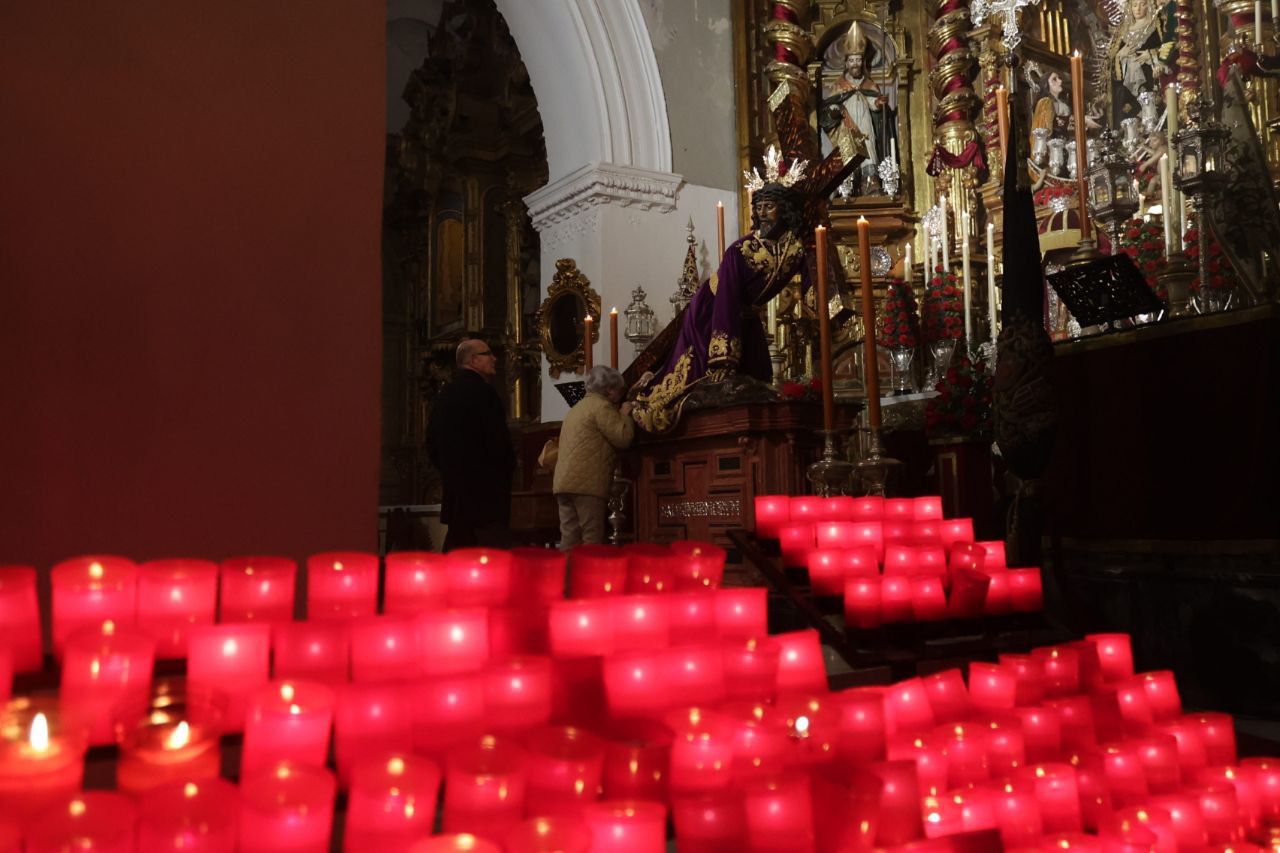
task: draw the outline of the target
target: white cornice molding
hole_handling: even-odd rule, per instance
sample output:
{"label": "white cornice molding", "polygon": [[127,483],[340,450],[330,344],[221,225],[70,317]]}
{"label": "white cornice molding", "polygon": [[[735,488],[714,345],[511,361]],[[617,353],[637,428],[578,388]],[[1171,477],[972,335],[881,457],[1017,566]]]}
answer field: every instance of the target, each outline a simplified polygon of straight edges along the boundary
{"label": "white cornice molding", "polygon": [[591,162],[524,197],[534,228],[540,232],[600,205],[611,205],[667,212],[675,208],[677,194],[684,181],[680,175],[608,163]]}

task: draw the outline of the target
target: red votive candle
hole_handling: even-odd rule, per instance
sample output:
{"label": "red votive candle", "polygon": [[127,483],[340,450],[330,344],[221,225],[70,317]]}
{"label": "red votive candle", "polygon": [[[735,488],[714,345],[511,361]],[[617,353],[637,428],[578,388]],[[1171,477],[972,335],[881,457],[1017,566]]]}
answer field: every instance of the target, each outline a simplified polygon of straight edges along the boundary
{"label": "red votive candle", "polygon": [[1062,742],[1064,749],[1085,749],[1097,744],[1097,734],[1094,723],[1092,703],[1087,695],[1063,697],[1046,701],[1044,705],[1057,711],[1061,720]]}
{"label": "red votive candle", "polygon": [[646,594],[628,594],[611,598],[612,611],[611,620],[613,628],[613,648],[617,651],[665,649],[670,643],[670,600],[668,595]]}
{"label": "red votive candle", "polygon": [[623,594],[626,589],[627,570],[628,562],[626,553],[622,549],[612,546],[588,544],[575,547],[572,551],[569,562],[569,598],[587,598]]}
{"label": "red votive candle", "polygon": [[523,606],[509,606],[489,608],[489,626],[490,658],[495,659],[527,654],[546,655],[550,650],[548,630],[549,607],[539,601]]}
{"label": "red votive candle", "polygon": [[779,546],[783,564],[788,567],[802,567],[806,565],[809,551],[816,547],[815,522],[802,522],[798,523],[794,521],[779,528],[778,533]]}
{"label": "red votive candle", "polygon": [[720,638],[717,623],[716,593],[715,588],[705,588],[676,592],[669,595],[669,612],[670,639],[673,645],[703,644],[716,641]]}
{"label": "red votive candle", "polygon": [[611,715],[615,717],[644,717],[659,714],[671,706],[673,697],[666,682],[667,663],[664,650],[635,650],[613,653],[603,659],[603,677],[607,706]]}
{"label": "red votive candle", "polygon": [[186,655],[186,636],[191,626],[199,624],[213,624],[215,618],[219,572],[217,564],[210,561],[190,559],[148,561],[139,567],[137,594],[137,621],[157,639],[156,655],[160,658],[180,658]]}
{"label": "red votive candle", "polygon": [[905,576],[884,576],[881,582],[881,618],[885,624],[910,621],[912,617],[911,579]]}
{"label": "red votive candle", "polygon": [[672,712],[666,716],[665,721],[674,734],[671,750],[669,785],[673,796],[687,796],[728,788],[732,782],[733,726],[720,712],[694,707]]}
{"label": "red votive candle", "polygon": [[1185,776],[1186,771],[1206,766],[1208,760],[1204,745],[1200,735],[1199,725],[1185,716],[1172,722],[1160,724],[1154,727],[1157,732],[1173,736],[1177,744],[1179,767]]}
{"label": "red votive candle", "polygon": [[631,543],[622,548],[627,557],[627,572],[626,591],[631,594],[667,592],[672,588],[674,576],[674,555],[667,546],[650,543]]}
{"label": "red votive candle", "polygon": [[76,631],[65,638],[59,695],[66,717],[86,727],[91,746],[114,743],[113,712],[120,706],[139,708],[145,706],[154,667],[155,641],[150,635],[106,621],[98,626]]}
{"label": "red votive candle", "polygon": [[613,649],[612,601],[603,597],[561,600],[551,603],[548,616],[551,653],[559,657],[597,656],[610,653]]}
{"label": "red votive candle", "polygon": [[880,626],[882,622],[881,579],[877,577],[854,577],[845,579],[844,594],[844,614],[846,622],[849,626],[862,629],[872,629]]}
{"label": "red votive candle", "polygon": [[997,570],[988,568],[983,571],[990,579],[984,609],[985,613],[991,615],[1001,615],[1009,613],[1013,610],[1008,570],[1002,569]]}
{"label": "red votive candle", "polygon": [[1043,595],[1041,577],[1041,572],[1039,568],[1008,569],[1007,575],[1013,612],[1037,612],[1043,609]]}
{"label": "red votive candle", "polygon": [[666,808],[662,804],[648,801],[626,800],[606,800],[585,806],[583,818],[592,836],[592,850],[607,850],[613,853],[663,853],[666,849]]}
{"label": "red votive candle", "polygon": [[863,522],[883,520],[885,498],[881,496],[854,497],[852,508],[852,520]]}
{"label": "red votive candle", "polygon": [[945,519],[938,523],[939,544],[945,548],[950,549],[959,544],[972,545],[975,539],[972,518],[957,518],[955,519]]}
{"label": "red votive candle", "polygon": [[881,785],[880,792],[876,841],[878,846],[890,846],[904,844],[921,837],[923,833],[921,820],[922,814],[916,767],[912,761],[892,760],[871,765],[870,769],[880,780]]}
{"label": "red votive candle", "polygon": [[916,622],[939,621],[945,619],[947,614],[947,603],[941,576],[920,576],[910,578],[912,616]]}
{"label": "red votive candle", "polygon": [[1043,832],[1043,825],[1037,800],[1030,792],[1018,791],[1011,785],[1006,785],[995,791],[993,801],[995,818],[1004,849],[1034,848]]}
{"label": "red votive candle", "polygon": [[602,738],[577,727],[547,727],[533,730],[524,738],[527,757],[526,813],[532,815],[581,815],[583,805],[597,799],[601,794],[606,745]]}
{"label": "red votive candle", "polygon": [[503,840],[506,853],[589,853],[591,846],[591,835],[584,822],[579,817],[563,816],[548,817],[542,816],[525,820],[509,831]]}
{"label": "red votive candle", "polygon": [[1043,663],[1030,655],[1001,653],[998,657],[999,663],[1014,673],[1017,684],[1016,705],[1021,706],[1038,705],[1045,696],[1045,677]]}
{"label": "red votive candle", "polygon": [[1261,817],[1266,818],[1280,817],[1280,759],[1273,757],[1252,757],[1241,760],[1241,766],[1253,772],[1256,782]]}
{"label": "red votive candle", "polygon": [[840,495],[823,498],[819,513],[819,521],[852,521],[855,510],[855,501],[853,497]]}
{"label": "red votive candle", "polygon": [[508,552],[491,548],[464,548],[449,552],[446,556],[446,572],[449,606],[454,607],[478,607],[501,606],[509,600],[511,587],[511,559]]}
{"label": "red votive candle", "polygon": [[990,583],[990,577],[983,572],[970,569],[959,568],[951,570],[951,587],[948,602],[948,616],[961,619],[974,618],[982,616]]}
{"label": "red votive candle", "polygon": [[127,558],[107,556],[86,556],[71,559],[55,565],[51,571],[53,625],[52,630],[54,652],[60,656],[67,636],[82,628],[95,628],[105,621],[111,621],[119,627],[132,626],[136,619],[137,566]]}
{"label": "red votive candle", "polygon": [[772,777],[785,769],[791,749],[788,726],[770,706],[754,702],[734,702],[721,705],[720,710],[731,728],[733,746],[732,767],[735,783],[740,784],[746,781]]}
{"label": "red votive candle", "polygon": [[767,606],[767,590],[763,587],[735,587],[716,589],[717,628],[722,637],[730,639],[743,639],[767,634],[768,615]]}
{"label": "red votive candle", "polygon": [[773,698],[777,681],[779,649],[776,643],[768,636],[726,641],[722,647],[722,662],[727,698],[756,701],[768,701]]}
{"label": "red votive candle", "polygon": [[1263,806],[1256,772],[1252,767],[1228,765],[1229,766],[1211,766],[1198,769],[1194,774],[1194,783],[1205,785],[1223,784],[1234,786],[1241,817],[1246,834],[1251,834],[1258,828],[1262,816]]}
{"label": "red votive candle", "polygon": [[243,777],[240,786],[239,841],[241,852],[277,853],[281,851],[304,851],[323,853],[328,850],[333,820],[333,807],[337,789],[336,778],[324,768],[282,764]]}
{"label": "red votive candle", "polygon": [[950,572],[959,569],[967,569],[975,571],[982,571],[985,561],[985,550],[982,546],[972,543],[953,543],[948,550],[948,568]]}
{"label": "red votive candle", "polygon": [[410,848],[409,853],[503,853],[503,847],[499,844],[478,837],[470,833],[444,833],[417,842]]}
{"label": "red votive candle", "polygon": [[1189,721],[1198,726],[1200,739],[1204,746],[1207,762],[1211,764],[1234,764],[1236,760],[1236,742],[1232,717],[1227,713],[1205,712],[1186,716],[1182,719]]}
{"label": "red votive candle", "polygon": [[1074,694],[1079,690],[1080,681],[1079,654],[1077,650],[1066,646],[1052,646],[1033,649],[1031,655],[1042,664],[1045,680],[1045,693],[1047,697],[1056,697]]}
{"label": "red votive candle", "polygon": [[116,734],[120,749],[116,770],[116,788],[134,795],[173,782],[191,782],[215,779],[221,771],[221,757],[219,741],[225,708],[225,698],[218,694],[182,692],[166,684],[141,708],[117,713]]}
{"label": "red votive candle", "polygon": [[339,686],[334,713],[334,752],[339,777],[345,785],[349,781],[351,768],[361,759],[384,757],[412,752],[413,742],[413,719],[412,694],[405,685],[385,683],[355,683]]}
{"label": "red votive candle", "polygon": [[1038,803],[1045,833],[1078,832],[1083,828],[1080,797],[1075,768],[1068,764],[1043,763],[1034,765],[1027,770],[1031,788]]}
{"label": "red votive candle", "polygon": [[0,641],[8,644],[12,654],[13,672],[28,672],[41,670],[43,663],[43,650],[36,585],[36,572],[31,566],[0,566],[0,626]]}
{"label": "red votive candle", "polygon": [[737,851],[748,849],[746,830],[746,820],[743,797],[737,790],[724,790],[696,796],[681,797],[671,803],[673,821],[677,845],[680,850],[705,851]]}
{"label": "red votive candle", "polygon": [[720,587],[728,554],[724,548],[709,542],[690,540],[679,540],[671,544],[670,549],[675,558],[672,563],[674,574],[674,590],[692,590]]}
{"label": "red votive candle", "polygon": [[1065,644],[1067,648],[1077,651],[1080,683],[1081,689],[1086,691],[1095,689],[1103,685],[1104,681],[1099,658],[1099,650],[1096,643],[1092,640],[1084,639]]}
{"label": "red votive candle", "polygon": [[804,693],[795,692],[777,696],[775,701],[774,714],[785,728],[788,746],[788,765],[802,770],[835,761],[837,742],[841,736],[839,726],[841,712],[833,695],[825,692],[815,693]]}
{"label": "red votive candle", "polygon": [[264,623],[238,623],[195,627],[189,635],[188,676],[191,687],[219,691],[228,697],[227,727],[231,731],[240,731],[243,725],[248,696],[268,682],[271,644],[271,627]]}
{"label": "red votive candle", "polygon": [[885,539],[882,521],[857,521],[854,530],[854,545],[873,548],[876,555],[877,562],[883,561],[885,553]]}
{"label": "red votive candle", "polygon": [[1133,677],[1114,685],[1116,706],[1125,731],[1139,733],[1146,730],[1154,721],[1143,682],[1139,677]]}
{"label": "red votive candle", "polygon": [[238,622],[253,621],[276,622],[287,621],[293,618],[297,566],[293,560],[281,557],[262,556],[230,558],[219,565],[220,599],[219,604],[219,622]]}
{"label": "red votive candle", "polygon": [[448,597],[448,581],[445,555],[431,552],[392,552],[385,557],[385,585],[383,611],[387,614],[414,614],[446,607]]}
{"label": "red votive candle", "polygon": [[1157,853],[1174,853],[1179,848],[1172,818],[1167,810],[1149,804],[1117,810],[1100,828],[1100,838],[1111,848],[1139,851],[1151,850]]}
{"label": "red votive candle", "polygon": [[987,759],[989,726],[979,723],[950,723],[937,728],[930,740],[941,748],[947,767],[947,789],[963,788],[982,784],[991,776]]}
{"label": "red votive candle", "polygon": [[885,698],[882,692],[869,689],[851,689],[834,694],[836,699],[837,717],[836,751],[838,760],[849,765],[863,765],[882,760],[885,756],[886,720],[884,704]]}
{"label": "red votive candle", "polygon": [[349,622],[352,679],[356,681],[382,681],[403,680],[417,676],[418,654],[413,617],[407,615],[397,616],[363,616]]}
{"label": "red votive candle", "polygon": [[889,734],[904,733],[919,733],[933,729],[937,722],[922,679],[915,677],[898,682],[886,688],[885,697],[886,729]]}
{"label": "red votive candle", "polygon": [[1201,785],[1189,790],[1198,797],[1202,817],[1209,844],[1231,844],[1243,840],[1242,817],[1235,785],[1220,783]]}
{"label": "red votive candle", "polygon": [[1015,673],[1006,667],[996,664],[974,662],[969,664],[969,693],[971,702],[975,708],[985,711],[996,711],[1012,709],[1016,705],[1017,687],[1017,678]]}
{"label": "red votive candle", "polygon": [[1110,634],[1087,634],[1084,640],[1093,642],[1096,649],[1102,678],[1106,681],[1117,681],[1129,678],[1135,673],[1129,634],[1112,633]]}
{"label": "red votive candle", "polygon": [[758,539],[776,539],[778,528],[790,521],[790,498],[782,495],[763,495],[754,497],[754,511],[755,531]]}
{"label": "red votive candle", "polygon": [[377,611],[377,599],[379,572],[379,563],[376,555],[358,552],[326,552],[307,557],[307,614],[310,619],[346,619],[375,615]]}
{"label": "red votive candle", "polygon": [[104,853],[134,853],[135,845],[136,808],[132,799],[122,794],[109,791],[88,791],[78,793],[38,814],[27,829],[25,847],[27,853],[62,853],[73,850],[85,850]]}
{"label": "red votive candle", "polygon": [[479,671],[489,659],[488,614],[485,608],[465,608],[425,612],[415,616],[418,645],[418,657],[422,674],[430,676]]}
{"label": "red votive candle", "polygon": [[984,567],[988,570],[1003,570],[1007,568],[1005,543],[1001,540],[987,540],[974,543],[984,548]]}
{"label": "red votive candle", "polygon": [[970,712],[970,704],[968,691],[961,672],[957,667],[928,675],[922,679],[925,690],[936,721],[945,723],[967,718]]}
{"label": "red votive candle", "polygon": [[657,720],[632,719],[615,721],[605,724],[600,731],[606,740],[605,755],[602,774],[604,797],[608,799],[641,799],[665,802],[667,798],[670,755],[674,734],[670,727]]}
{"label": "red votive candle", "polygon": [[321,620],[323,621],[277,622],[272,625],[273,669],[276,678],[302,679],[335,684],[349,681],[350,639],[349,622],[337,620]]}
{"label": "red votive candle", "polygon": [[414,751],[442,761],[449,748],[480,736],[483,732],[485,720],[485,678],[479,674],[460,674],[423,680],[408,686],[412,714]]}
{"label": "red votive candle", "polygon": [[289,762],[296,766],[324,766],[327,760],[337,698],[335,691],[326,685],[314,682],[289,680],[274,683],[256,690],[249,700],[245,724],[241,763],[242,776]]}
{"label": "red votive candle", "polygon": [[555,723],[581,726],[594,730],[607,715],[607,702],[603,672],[603,657],[599,656],[553,657],[552,676],[553,680],[552,693],[553,708],[552,719]]}
{"label": "red votive candle", "polygon": [[211,778],[195,782],[170,782],[152,789],[138,798],[138,851],[174,851],[178,853],[235,853],[237,841],[237,822],[239,807],[239,792],[236,786],[223,779]]}
{"label": "red votive candle", "polygon": [[939,520],[943,518],[943,508],[940,496],[928,495],[914,498],[912,502],[913,506],[913,518],[918,521],[925,520]]}
{"label": "red votive candle", "polygon": [[933,547],[943,547],[941,536],[941,520],[918,520],[913,522],[911,526],[910,543],[918,546]]}
{"label": "red votive candle", "polygon": [[1175,720],[1182,714],[1182,704],[1173,672],[1165,670],[1142,673],[1138,676],[1144,689],[1148,705],[1154,720],[1162,722]]}
{"label": "red votive candle", "polygon": [[1116,743],[1108,743],[1100,747],[1103,777],[1105,784],[1113,802],[1119,807],[1135,805],[1144,800],[1150,794],[1142,759],[1137,745],[1128,741]]}
{"label": "red votive candle", "polygon": [[807,559],[807,568],[812,594],[816,596],[831,596],[843,594],[845,571],[844,550],[819,548],[809,552]]}
{"label": "red votive candle", "polygon": [[779,694],[787,692],[827,692],[828,685],[822,649],[817,631],[813,628],[773,635],[773,640],[777,645],[779,652],[776,682],[776,690]]}
{"label": "red votive candle", "polygon": [[886,498],[884,502],[884,519],[910,521],[915,519],[915,502],[913,498]]}
{"label": "red votive candle", "polygon": [[752,849],[813,850],[815,832],[813,808],[808,775],[790,773],[773,779],[761,780],[748,785],[745,790],[744,806]]}
{"label": "red votive candle", "polygon": [[1006,777],[1025,765],[1027,760],[1026,740],[1022,730],[1021,719],[1015,714],[995,714],[986,722],[985,741],[986,757],[991,776],[997,779]]}
{"label": "red votive candle", "polygon": [[854,547],[860,545],[856,538],[858,527],[856,523],[849,521],[828,520],[819,522],[815,525],[815,534],[817,549],[838,549]]}
{"label": "red votive candle", "polygon": [[670,695],[680,697],[681,701],[699,704],[717,704],[723,701],[726,695],[725,675],[720,644],[706,643],[698,646],[689,645],[672,648],[665,655],[666,673],[665,677]]}
{"label": "red votive candle", "polygon": [[564,598],[567,568],[567,556],[564,552],[551,548],[517,548],[510,551],[511,601],[522,607],[531,601],[546,605]]}
{"label": "red votive candle", "polygon": [[1177,739],[1171,734],[1152,734],[1135,740],[1135,744],[1147,781],[1150,792],[1154,794],[1175,793],[1181,783],[1181,772],[1178,760]]}
{"label": "red votive candle", "polygon": [[436,804],[441,782],[441,772],[435,763],[429,760],[408,755],[395,755],[388,758],[372,758],[359,761],[352,768],[345,823],[344,849],[350,851],[407,849],[416,839],[430,835],[435,820]]}
{"label": "red votive candle", "polygon": [[87,743],[83,727],[76,724],[65,726],[53,703],[20,698],[0,707],[0,822],[26,823],[35,812],[63,800],[79,789],[82,781]]}
{"label": "red votive candle", "polygon": [[552,713],[552,669],[550,657],[524,656],[511,658],[491,664],[485,673],[485,717],[487,729],[498,733],[514,731],[544,725],[549,721]]}
{"label": "red votive candle", "polygon": [[790,518],[793,523],[804,522],[815,523],[827,517],[824,508],[825,499],[814,496],[795,496],[790,499]]}
{"label": "red votive candle", "polygon": [[915,522],[907,519],[893,519],[886,517],[882,523],[882,534],[886,547],[893,544],[906,545],[913,544],[912,540]]}
{"label": "red votive candle", "polygon": [[1175,794],[1155,796],[1150,799],[1149,804],[1153,809],[1160,809],[1169,815],[1175,839],[1179,850],[1196,849],[1209,843],[1198,795],[1191,793],[1183,792]]}
{"label": "red votive candle", "polygon": [[469,832],[481,837],[498,840],[522,819],[527,781],[527,753],[516,742],[485,735],[477,741],[460,745],[449,751],[446,759],[443,827],[446,832]]}
{"label": "red votive candle", "polygon": [[1058,757],[1062,748],[1062,720],[1058,709],[1051,707],[1025,707],[1015,709],[1016,715],[1020,718],[1027,760],[1037,763],[1051,761]]}

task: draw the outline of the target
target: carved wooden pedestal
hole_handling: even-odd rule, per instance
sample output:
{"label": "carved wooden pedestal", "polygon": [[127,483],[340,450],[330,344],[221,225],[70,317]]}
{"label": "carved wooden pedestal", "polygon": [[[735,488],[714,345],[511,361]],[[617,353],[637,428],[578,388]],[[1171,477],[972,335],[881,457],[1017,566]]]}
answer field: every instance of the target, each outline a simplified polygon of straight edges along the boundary
{"label": "carved wooden pedestal", "polygon": [[[637,541],[668,542],[683,539],[710,540],[732,550],[727,531],[754,524],[754,497],[758,494],[803,494],[811,491],[804,475],[807,466],[821,457],[821,405],[816,403],[781,403],[751,404],[688,412],[675,432],[661,436],[642,436],[635,454],[635,532]],[[837,430],[848,431],[855,408],[837,407]]]}

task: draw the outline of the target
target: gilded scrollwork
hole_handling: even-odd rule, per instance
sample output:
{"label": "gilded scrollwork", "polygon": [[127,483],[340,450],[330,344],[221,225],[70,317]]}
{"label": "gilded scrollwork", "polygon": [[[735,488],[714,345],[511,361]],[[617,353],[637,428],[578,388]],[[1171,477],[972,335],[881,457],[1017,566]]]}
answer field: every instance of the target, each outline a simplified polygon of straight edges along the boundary
{"label": "gilded scrollwork", "polygon": [[577,268],[574,258],[563,258],[556,261],[556,272],[537,314],[537,325],[541,347],[549,365],[549,376],[557,379],[562,372],[580,372],[585,364],[585,351],[583,345],[583,318],[588,315],[597,321],[591,325],[592,344],[599,338],[601,303],[600,295],[592,288],[589,279]]}

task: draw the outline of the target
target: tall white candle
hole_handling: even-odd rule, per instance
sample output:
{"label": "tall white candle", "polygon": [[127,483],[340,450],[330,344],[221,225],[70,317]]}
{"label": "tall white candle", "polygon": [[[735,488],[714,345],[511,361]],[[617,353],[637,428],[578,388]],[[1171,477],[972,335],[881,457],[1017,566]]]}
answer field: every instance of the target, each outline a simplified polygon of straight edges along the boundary
{"label": "tall white candle", "polygon": [[[896,147],[896,140],[893,138],[890,139],[890,161],[894,163],[898,163]],[[1259,35],[1259,41],[1262,39]]]}
{"label": "tall white candle", "polygon": [[913,275],[913,250],[912,241],[909,239],[906,243],[905,248],[903,277],[908,286],[912,285]]}
{"label": "tall white candle", "polygon": [[995,266],[996,262],[994,250],[994,233],[995,227],[993,222],[989,222],[986,229],[988,305],[990,324],[990,339],[994,343],[998,336],[998,331]]}
{"label": "tall white candle", "polygon": [[925,228],[924,239],[925,256],[923,266],[923,273],[926,286],[933,273],[933,263],[934,257],[933,242],[931,232]]}
{"label": "tall white candle", "polygon": [[940,222],[940,236],[942,263],[945,272],[949,271],[949,245],[947,204],[947,200],[945,194],[940,197],[940,207],[941,211]]}
{"label": "tall white candle", "polygon": [[970,253],[968,240],[963,240],[961,244],[962,262],[962,274],[964,301],[964,315],[966,347],[972,343],[971,290]]}
{"label": "tall white candle", "polygon": [[1164,230],[1165,252],[1166,258],[1175,251],[1173,239],[1174,215],[1171,205],[1171,191],[1172,177],[1168,153],[1161,155],[1159,163],[1159,170],[1161,190],[1162,217]]}

